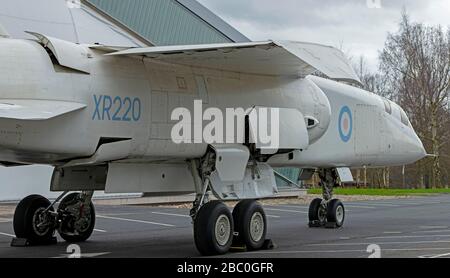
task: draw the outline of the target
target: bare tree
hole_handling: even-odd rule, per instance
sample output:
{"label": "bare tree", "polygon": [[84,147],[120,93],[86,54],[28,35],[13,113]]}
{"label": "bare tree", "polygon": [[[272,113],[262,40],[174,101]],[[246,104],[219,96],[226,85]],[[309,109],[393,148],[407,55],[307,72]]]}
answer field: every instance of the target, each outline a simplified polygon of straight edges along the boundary
{"label": "bare tree", "polygon": [[432,186],[436,187],[442,185],[441,156],[441,150],[448,142],[450,133],[446,125],[448,121],[448,102],[450,83],[450,30],[446,33],[441,26],[430,27],[419,23],[410,22],[408,15],[404,12],[399,32],[389,35],[384,48],[380,56],[380,70],[386,79],[387,85],[395,93],[398,100],[411,117],[412,122],[429,151],[434,153],[432,171]]}

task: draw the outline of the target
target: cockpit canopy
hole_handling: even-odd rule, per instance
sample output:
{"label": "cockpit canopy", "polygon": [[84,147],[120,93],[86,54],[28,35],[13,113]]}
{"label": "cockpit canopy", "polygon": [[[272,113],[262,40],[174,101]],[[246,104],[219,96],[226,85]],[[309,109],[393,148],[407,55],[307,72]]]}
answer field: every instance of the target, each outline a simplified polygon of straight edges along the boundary
{"label": "cockpit canopy", "polygon": [[409,127],[411,127],[412,126],[408,117],[406,113],[400,106],[393,102],[385,98],[382,98],[385,108],[385,112],[393,116],[397,119],[403,124]]}

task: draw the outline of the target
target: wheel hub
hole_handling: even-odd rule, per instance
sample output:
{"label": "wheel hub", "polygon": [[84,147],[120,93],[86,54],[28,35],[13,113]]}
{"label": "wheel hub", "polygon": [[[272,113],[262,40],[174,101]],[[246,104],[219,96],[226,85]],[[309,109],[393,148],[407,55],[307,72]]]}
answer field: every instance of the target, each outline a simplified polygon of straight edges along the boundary
{"label": "wheel hub", "polygon": [[343,221],[344,217],[344,208],[342,206],[338,206],[336,210],[336,219],[340,224]]}
{"label": "wheel hub", "polygon": [[322,223],[326,221],[327,213],[327,209],[326,205],[322,204],[319,208],[318,213],[318,218],[321,223],[322,221]]}
{"label": "wheel hub", "polygon": [[229,219],[226,215],[222,215],[217,219],[215,227],[215,235],[217,242],[220,246],[224,246],[228,243],[231,233],[231,224]]}
{"label": "wheel hub", "polygon": [[250,235],[253,241],[257,242],[260,241],[263,236],[264,232],[264,219],[261,213],[259,212],[257,212],[253,214],[250,222]]}
{"label": "wheel hub", "polygon": [[83,207],[83,211],[81,211],[75,207],[80,205],[74,205],[75,209],[66,208],[63,213],[67,214],[66,215],[63,222],[63,229],[66,233],[75,234],[83,233],[89,229],[92,219],[90,211],[90,207],[84,208]]}
{"label": "wheel hub", "polygon": [[32,221],[33,225],[34,226],[32,226],[35,233],[40,236],[44,236],[48,233],[51,228],[51,223],[50,223],[48,215],[45,208],[40,208],[34,213]]}
{"label": "wheel hub", "polygon": [[78,216],[75,221],[75,227],[76,231],[81,232],[81,233],[84,232],[89,229],[89,228],[91,221],[91,214],[89,208],[84,210],[86,211],[85,212]]}

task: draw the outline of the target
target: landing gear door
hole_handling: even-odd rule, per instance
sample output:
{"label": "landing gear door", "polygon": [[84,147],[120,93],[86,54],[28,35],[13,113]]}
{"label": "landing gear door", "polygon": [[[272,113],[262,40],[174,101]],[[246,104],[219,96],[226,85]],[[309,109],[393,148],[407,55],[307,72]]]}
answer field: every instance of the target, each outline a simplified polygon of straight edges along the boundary
{"label": "landing gear door", "polygon": [[243,145],[212,145],[216,153],[216,164],[215,166],[219,177],[221,181],[226,182],[239,182],[243,180],[248,162],[250,157],[250,153],[247,147]]}
{"label": "landing gear door", "polygon": [[233,201],[247,199],[260,199],[274,196],[278,191],[276,184],[274,172],[270,165],[262,163],[257,163],[257,165],[251,166],[245,168],[244,176],[242,180],[238,182],[225,182],[220,178],[217,170],[212,173],[210,177],[212,191],[219,200]]}
{"label": "landing gear door", "polygon": [[248,126],[250,143],[254,143],[261,152],[261,154],[268,155],[275,154],[282,150],[304,150],[308,148],[309,144],[309,136],[304,116],[301,112],[296,109],[288,108],[278,108],[256,107],[248,114]]}
{"label": "landing gear door", "polygon": [[351,170],[348,168],[336,168],[339,178],[342,183],[347,183],[354,182],[354,179]]}

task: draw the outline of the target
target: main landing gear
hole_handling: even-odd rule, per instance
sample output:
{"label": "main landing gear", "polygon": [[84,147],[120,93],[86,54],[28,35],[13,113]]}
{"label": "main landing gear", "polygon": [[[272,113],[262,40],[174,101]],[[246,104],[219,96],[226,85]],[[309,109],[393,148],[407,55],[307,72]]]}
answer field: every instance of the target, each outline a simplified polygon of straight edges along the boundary
{"label": "main landing gear", "polygon": [[[41,245],[53,243],[55,231],[58,231],[61,237],[68,242],[75,243],[86,241],[91,235],[94,229],[95,223],[95,210],[91,200],[94,192],[73,193],[68,195],[66,191],[53,203],[44,197],[37,195],[31,195],[22,200],[17,207],[14,216],[13,223],[15,235],[19,239],[24,239],[27,241],[26,245]],[[54,205],[61,200],[57,210],[55,212]]]}
{"label": "main landing gear", "polygon": [[[208,201],[209,178],[206,177],[201,188],[197,186],[197,196],[190,214],[193,220],[194,228],[194,238],[195,244],[198,250],[202,255],[207,256],[222,255],[228,253],[233,245],[245,246],[247,250],[257,250],[263,248],[267,243],[266,237],[267,229],[267,222],[265,212],[259,203],[254,200],[243,200],[236,205],[232,213],[226,205],[220,201]],[[197,180],[196,185],[202,184]],[[191,165],[195,168],[195,164]]]}
{"label": "main landing gear", "polygon": [[[194,222],[194,236],[195,244],[199,252],[205,256],[223,255],[229,252],[232,245],[246,246],[249,251],[262,249],[266,242],[267,222],[265,212],[259,203],[254,200],[243,200],[236,205],[232,213],[226,205],[220,201],[212,201],[205,204],[198,209],[198,212],[192,215]],[[193,210],[196,210],[195,205]]]}
{"label": "main landing gear", "polygon": [[338,186],[337,180],[338,176],[334,169],[324,169],[319,171],[320,183],[322,187],[323,191],[323,199],[318,198],[312,201],[309,208],[309,226],[312,227],[340,228],[344,225],[345,217],[345,208],[343,204],[340,200],[336,199],[332,199],[333,195],[333,188]]}

